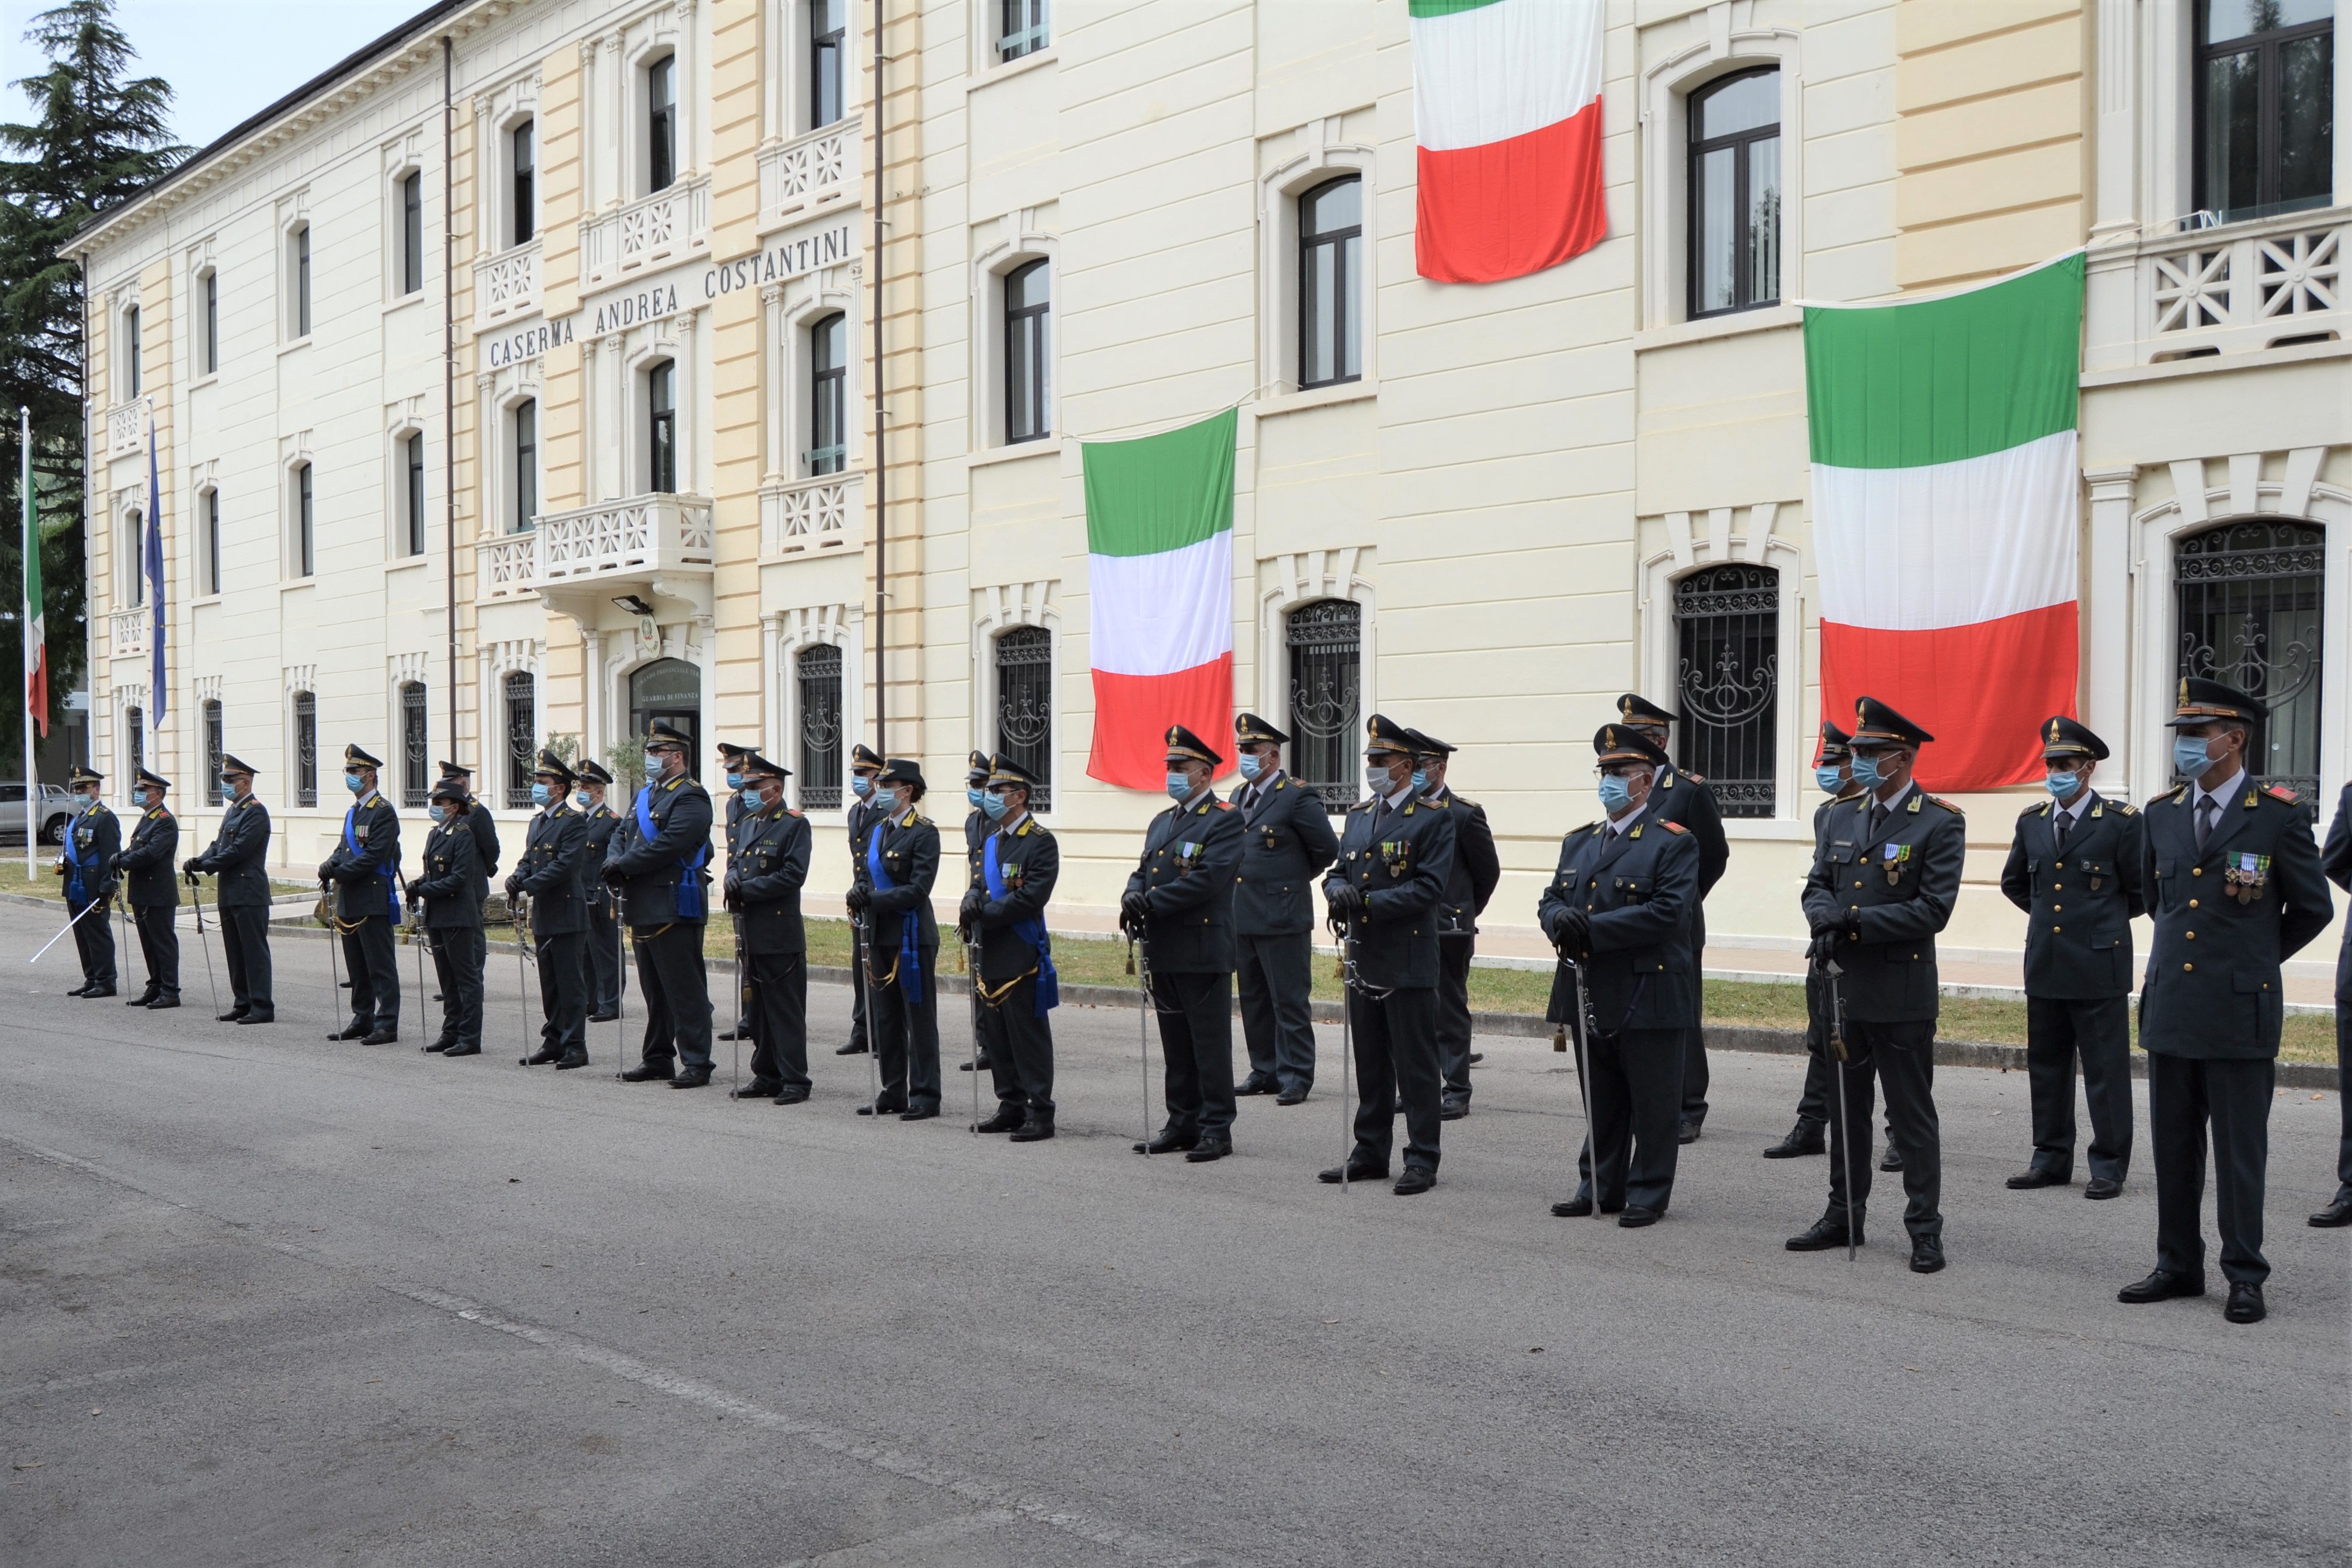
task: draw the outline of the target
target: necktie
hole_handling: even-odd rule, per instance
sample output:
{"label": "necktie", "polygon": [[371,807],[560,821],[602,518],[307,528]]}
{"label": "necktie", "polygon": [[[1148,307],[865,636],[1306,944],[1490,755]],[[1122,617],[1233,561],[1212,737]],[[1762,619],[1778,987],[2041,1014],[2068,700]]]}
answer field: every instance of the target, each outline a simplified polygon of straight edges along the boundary
{"label": "necktie", "polygon": [[1258,799],[1258,789],[1253,784],[1244,790],[1242,805],[1244,811],[1254,810]]}
{"label": "necktie", "polygon": [[1882,804],[1874,804],[1870,816],[1871,833],[1874,837],[1880,834],[1883,830],[1888,816],[1888,809]]}
{"label": "necktie", "polygon": [[2057,814],[2056,833],[2056,846],[2061,854],[2064,851],[2069,838],[2074,819],[2070,812],[2062,810]]}
{"label": "necktie", "polygon": [[2210,795],[2200,796],[2198,804],[2196,824],[2196,844],[2200,855],[2204,848],[2219,808],[2217,801]]}

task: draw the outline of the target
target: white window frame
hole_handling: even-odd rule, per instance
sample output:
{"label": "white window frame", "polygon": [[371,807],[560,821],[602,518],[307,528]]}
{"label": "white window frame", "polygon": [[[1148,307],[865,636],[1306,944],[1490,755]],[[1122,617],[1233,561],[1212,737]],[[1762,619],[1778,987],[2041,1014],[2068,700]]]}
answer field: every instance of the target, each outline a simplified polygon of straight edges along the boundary
{"label": "white window frame", "polygon": [[1043,18],[1047,36],[1043,47],[1008,61],[1001,58],[998,47],[1002,37],[1003,0],[970,0],[971,9],[966,31],[971,41],[968,72],[973,82],[1032,68],[1055,58],[1060,18],[1056,16],[1054,0],[1047,0]]}
{"label": "white window frame", "polygon": [[143,315],[138,295],[134,292],[120,303],[116,311],[116,337],[115,373],[123,392],[115,401],[119,403],[133,400],[144,395]]}
{"label": "white window frame", "polygon": [[[188,365],[190,387],[206,384],[217,377],[222,358],[219,317],[219,270],[209,239],[193,252],[190,269]],[[208,314],[205,294],[208,284],[213,291],[212,308]],[[205,366],[206,352],[210,348],[211,368]]]}
{"label": "white window frame", "polygon": [[[386,554],[388,563],[394,566],[424,561],[430,554],[432,524],[432,441],[421,419],[404,413],[387,429],[385,448],[386,496]],[[424,550],[413,552],[408,550],[408,485],[407,444],[411,437],[425,436],[425,461],[421,477],[425,498],[422,511],[424,525]]]}
{"label": "white window frame", "polygon": [[[320,535],[319,531],[320,485],[316,461],[306,449],[281,464],[279,489],[283,523],[281,534],[285,580],[291,584],[315,582],[319,574]],[[307,468],[311,482],[310,571],[302,572],[301,516],[299,474]]]}
{"label": "white window frame", "polygon": [[[544,145],[535,105],[521,109],[498,122],[496,132],[499,161],[497,236],[495,249],[501,252],[524,247],[540,239]],[[513,238],[515,219],[520,208],[517,192],[513,140],[515,132],[527,124],[532,128],[532,235],[522,240]]]}
{"label": "white window frame", "polygon": [[[317,290],[318,259],[315,231],[306,212],[284,224],[280,232],[281,300],[282,304],[281,342],[289,348],[310,343],[317,329]],[[306,237],[309,242],[306,267],[301,247]]]}
{"label": "white window frame", "polygon": [[143,485],[119,491],[114,536],[116,542],[115,606],[123,610],[144,606],[143,535],[146,492]]}
{"label": "white window frame", "polygon": [[205,530],[216,521],[206,514],[217,505],[220,494],[215,460],[197,464],[192,475],[190,545],[192,559],[191,579],[195,586],[194,598],[200,602],[217,598],[222,591],[220,577],[226,557],[227,524],[225,515],[217,519],[218,537],[212,560],[207,560]]}
{"label": "white window frame", "polygon": [[1804,137],[1800,33],[1790,27],[1755,26],[1714,32],[1711,12],[1693,19],[1700,25],[1691,41],[1647,67],[1639,79],[1642,172],[1642,325],[1651,329],[1688,323],[1688,127],[1691,95],[1723,77],[1761,67],[1779,70],[1781,203],[1780,305],[1706,317],[1693,326],[1726,331],[1785,325],[1791,300],[1803,297]]}
{"label": "white window frame", "polygon": [[1036,814],[1045,818],[1067,804],[1063,762],[1070,748],[1063,687],[1063,635],[1058,603],[1061,585],[1057,579],[1008,584],[975,589],[971,637],[972,690],[971,748],[992,755],[999,750],[995,719],[998,692],[995,654],[995,639],[1003,633],[1020,626],[1044,626],[1051,636],[1048,720],[1053,742],[1045,781],[1054,805]]}
{"label": "white window frame", "polygon": [[[1257,209],[1259,256],[1259,379],[1273,396],[1302,395],[1316,401],[1340,401],[1376,395],[1379,382],[1380,287],[1376,149],[1370,144],[1338,141],[1344,115],[1310,122],[1290,132],[1296,151],[1259,176]],[[1353,174],[1360,181],[1362,215],[1361,259],[1360,379],[1299,392],[1299,198],[1329,180]]]}
{"label": "white window frame", "polygon": [[[1253,710],[1286,733],[1294,731],[1289,707],[1286,619],[1294,610],[1324,600],[1347,600],[1360,605],[1360,721],[1377,711],[1377,592],[1370,574],[1374,563],[1374,550],[1368,545],[1299,552],[1263,558],[1257,563],[1259,646],[1255,675],[1257,692]],[[1358,799],[1367,794],[1360,777],[1357,781]]]}
{"label": "white window frame", "polygon": [[509,537],[524,531],[524,520],[520,513],[516,482],[520,477],[517,413],[527,403],[534,408],[534,495],[539,502],[539,516],[547,512],[545,487],[545,401],[536,382],[520,384],[501,395],[495,403],[499,434],[495,515],[500,521],[499,534]]}
{"label": "white window frame", "polygon": [[672,59],[671,104],[672,179],[662,190],[675,190],[687,184],[695,166],[687,110],[693,92],[687,75],[687,53],[677,34],[663,28],[646,38],[627,55],[624,110],[629,175],[624,201],[632,202],[657,194],[653,184],[650,71],[664,57]]}
{"label": "white window frame", "polygon": [[782,610],[763,616],[762,626],[768,647],[765,667],[774,672],[769,731],[771,749],[766,753],[795,773],[786,780],[788,798],[801,810],[803,778],[799,772],[799,696],[796,661],[800,653],[812,646],[827,645],[841,648],[843,662],[843,776],[832,782],[841,790],[842,807],[806,812],[812,821],[821,826],[845,823],[851,797],[847,778],[850,744],[864,732],[868,672],[863,644],[863,607],[857,604],[833,604]]}
{"label": "white window frame", "polygon": [[[975,453],[1011,457],[1057,451],[1062,438],[1059,357],[1061,342],[1062,274],[1056,234],[1032,227],[1033,215],[1025,211],[995,221],[1006,233],[974,256],[971,277],[972,368],[970,450]],[[1011,445],[1006,439],[1004,309],[1005,281],[1011,273],[1038,259],[1046,262],[1051,279],[1053,323],[1049,331],[1049,429],[1045,437]]]}
{"label": "white window frame", "polygon": [[810,0],[765,0],[768,71],[763,97],[764,136],[771,143],[789,142],[857,121],[864,111],[865,26],[869,25],[868,0],[850,0],[842,53],[842,119],[816,128],[803,123],[814,115],[809,98],[811,73]]}

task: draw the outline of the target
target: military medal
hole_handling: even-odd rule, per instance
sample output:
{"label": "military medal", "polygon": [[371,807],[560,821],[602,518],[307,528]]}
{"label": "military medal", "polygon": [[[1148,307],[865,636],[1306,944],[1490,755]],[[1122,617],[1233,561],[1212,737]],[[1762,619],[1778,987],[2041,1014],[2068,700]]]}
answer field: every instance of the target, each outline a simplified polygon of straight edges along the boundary
{"label": "military medal", "polygon": [[2251,905],[2262,893],[2266,885],[2271,857],[2246,853],[2236,853],[2225,857],[2225,891],[2235,898],[2243,905]]}
{"label": "military medal", "polygon": [[1899,885],[1906,862],[1910,858],[1913,846],[1906,844],[1890,844],[1884,845],[1883,867],[1888,885],[1892,887]]}

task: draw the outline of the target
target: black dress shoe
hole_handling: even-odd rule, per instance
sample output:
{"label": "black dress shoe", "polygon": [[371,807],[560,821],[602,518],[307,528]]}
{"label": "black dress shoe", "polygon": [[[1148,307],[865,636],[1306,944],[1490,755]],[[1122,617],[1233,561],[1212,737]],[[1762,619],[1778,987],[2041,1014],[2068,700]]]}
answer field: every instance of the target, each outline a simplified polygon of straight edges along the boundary
{"label": "black dress shoe", "polygon": [[2341,1194],[2326,1207],[2307,1216],[2307,1226],[2318,1228],[2336,1228],[2352,1225],[2352,1193]]}
{"label": "black dress shoe", "polygon": [[914,1105],[898,1113],[900,1121],[916,1121],[939,1118],[940,1111],[937,1105]]}
{"label": "black dress shoe", "polygon": [[755,1079],[748,1085],[730,1090],[729,1098],[736,1100],[772,1099],[781,1091],[781,1084]]}
{"label": "black dress shoe", "polygon": [[247,1016],[248,1009],[235,1009],[226,1013],[216,1015],[216,1021],[235,1023],[241,1021]]}
{"label": "black dress shoe", "polygon": [[[359,1042],[364,1046],[372,1046],[396,1043],[398,1038],[396,1029],[383,1028],[377,1028],[362,1037]],[[478,1052],[478,1045],[474,1049]]]}
{"label": "black dress shoe", "polygon": [[627,1069],[616,1075],[622,1081],[633,1083],[658,1081],[668,1082],[675,1078],[675,1069],[668,1062],[657,1064],[642,1064],[637,1068]]}
{"label": "black dress shoe", "polygon": [[541,1050],[531,1056],[519,1059],[519,1064],[528,1067],[552,1064],[561,1060],[564,1053],[552,1047],[543,1047]]}
{"label": "black dress shoe", "polygon": [[[1848,1242],[1847,1227],[1843,1217],[1825,1215],[1799,1236],[1790,1237],[1785,1244],[1786,1250],[1800,1252],[1824,1251],[1845,1247]],[[1857,1246],[1864,1242],[1862,1227],[1857,1224],[1853,1239]]]}
{"label": "black dress shoe", "polygon": [[594,1013],[588,1016],[585,1021],[592,1024],[599,1024],[616,1021],[619,1016],[617,1011]]}
{"label": "black dress shoe", "polygon": [[1406,1165],[1399,1175],[1391,1190],[1398,1195],[1416,1195],[1432,1190],[1435,1184],[1434,1172],[1429,1168],[1416,1165]]}
{"label": "black dress shoe", "polygon": [[907,1109],[905,1102],[886,1098],[860,1105],[856,1108],[856,1114],[862,1116],[896,1115]]}
{"label": "black dress shoe", "polygon": [[2232,1323],[2248,1324],[2262,1321],[2267,1315],[2261,1286],[2251,1283],[2232,1283],[2230,1288],[2224,1313],[2225,1319]]}
{"label": "black dress shoe", "polygon": [[420,1047],[420,1052],[426,1054],[439,1054],[451,1049],[457,1043],[452,1037],[443,1037]]}
{"label": "black dress shoe", "polygon": [[1277,1106],[1292,1106],[1305,1102],[1308,1097],[1308,1089],[1301,1088],[1282,1090],[1276,1097]]}
{"label": "black dress shoe", "polygon": [[983,1071],[991,1070],[992,1061],[988,1055],[984,1052],[978,1055],[976,1059],[969,1059],[958,1065],[957,1070],[966,1072],[977,1070]]}
{"label": "black dress shoe", "polygon": [[1629,1205],[1619,1216],[1617,1222],[1622,1228],[1638,1228],[1654,1225],[1663,1217],[1663,1211],[1641,1205]]}
{"label": "black dress shoe", "polygon": [[147,1010],[166,1010],[178,1008],[183,1005],[182,999],[176,994],[159,997],[146,1004]]}
{"label": "black dress shoe", "polygon": [[575,1069],[589,1066],[589,1058],[584,1050],[574,1050],[568,1053],[554,1064],[558,1070]]}
{"label": "black dress shoe", "polygon": [[716,1034],[715,1038],[720,1041],[732,1041],[749,1037],[747,1034],[735,1028],[730,1028]]}
{"label": "black dress shoe", "polygon": [[1185,1154],[1186,1163],[1212,1163],[1234,1153],[1234,1146],[1229,1139],[1221,1135],[1205,1137],[1192,1149]]}
{"label": "black dress shoe", "polygon": [[1550,1212],[1554,1216],[1579,1218],[1591,1216],[1593,1212],[1593,1203],[1589,1195],[1580,1194],[1568,1200],[1557,1202],[1550,1205]]}
{"label": "black dress shoe", "polygon": [[1468,1113],[1468,1100],[1466,1097],[1447,1097],[1441,1100],[1440,1121],[1454,1121],[1465,1118]]}
{"label": "black dress shoe", "polygon": [[1475,1066],[1483,1062],[1484,1057],[1482,1052],[1473,1051],[1466,1056],[1466,1065]]}
{"label": "black dress shoe", "polygon": [[1164,1127],[1161,1131],[1146,1142],[1139,1142],[1132,1145],[1133,1151],[1140,1154],[1155,1155],[1186,1152],[1198,1147],[1199,1140],[1197,1134],[1187,1134]]}
{"label": "black dress shoe", "polygon": [[1783,1140],[1763,1151],[1763,1157],[1775,1160],[1823,1154],[1826,1151],[1823,1123],[1800,1119]]}
{"label": "black dress shoe", "polygon": [[110,998],[118,994],[116,987],[110,985],[97,985],[85,990],[79,994],[87,998]]}
{"label": "black dress shoe", "polygon": [[137,1007],[147,1007],[159,998],[160,993],[154,990],[148,990],[130,997],[125,1003],[125,1006]]}
{"label": "black dress shoe", "polygon": [[1012,1133],[1010,1141],[1013,1142],[1031,1142],[1052,1139],[1056,1131],[1051,1115],[1042,1116],[1032,1112],[1017,1130]]}
{"label": "black dress shoe", "polygon": [[1685,1117],[1680,1121],[1678,1131],[1678,1143],[1685,1145],[1698,1142],[1701,1136],[1701,1123]]}
{"label": "black dress shoe", "polygon": [[71,989],[64,993],[65,996],[79,998],[87,995],[90,988],[89,983],[86,982],[81,985]]}
{"label": "black dress shoe", "polygon": [[344,1029],[329,1035],[327,1038],[331,1041],[348,1041],[361,1039],[372,1031],[373,1026],[369,1024],[358,1024],[348,1026]]}
{"label": "black dress shoe", "polygon": [[2123,1184],[2120,1180],[2096,1177],[2092,1177],[2086,1184],[2084,1194],[2086,1199],[2096,1200],[2113,1199],[2121,1194]]}
{"label": "black dress shoe", "polygon": [[[1376,1165],[1350,1159],[1344,1169],[1345,1180],[1351,1183],[1363,1181],[1386,1179],[1390,1175],[1389,1168],[1384,1164]],[[1328,1184],[1339,1184],[1343,1178],[1343,1168],[1337,1166],[1319,1171],[1318,1180]]]}
{"label": "black dress shoe", "polygon": [[773,1097],[772,1103],[779,1105],[792,1105],[806,1102],[811,1097],[811,1090],[805,1087],[794,1086],[780,1089]]}
{"label": "black dress shoe", "polygon": [[689,1069],[674,1077],[669,1086],[675,1089],[697,1089],[709,1086],[712,1080],[714,1069],[704,1068]]}
{"label": "black dress shoe", "polygon": [[866,1054],[867,1047],[863,1041],[853,1040],[835,1050],[834,1054],[844,1057]]}
{"label": "black dress shoe", "polygon": [[1276,1092],[1278,1087],[1277,1080],[1270,1074],[1253,1072],[1243,1081],[1235,1086],[1234,1092],[1237,1096],[1254,1096]]}
{"label": "black dress shoe", "polygon": [[274,1013],[249,1012],[235,1019],[239,1026],[264,1025],[274,1023]]}
{"label": "black dress shoe", "polygon": [[482,1055],[482,1049],[478,1042],[462,1042],[448,1048],[444,1054],[446,1059]]}
{"label": "black dress shoe", "polygon": [[2006,1186],[2012,1190],[2026,1190],[2069,1184],[2072,1173],[2060,1173],[2036,1167],[2006,1179]]}
{"label": "black dress shoe", "polygon": [[1936,1237],[1914,1237],[1909,1267],[1912,1272],[1926,1274],[1940,1271],[1946,1267],[1946,1260],[1940,1239]]}
{"label": "black dress shoe", "polygon": [[985,1121],[973,1125],[972,1131],[978,1133],[998,1134],[1017,1131],[1026,1120],[1025,1111],[1021,1108],[1001,1103],[996,1112]]}
{"label": "black dress shoe", "polygon": [[2203,1278],[2179,1275],[2158,1269],[2134,1284],[2124,1288],[2117,1292],[2117,1301],[2127,1304],[2142,1304],[2179,1298],[2200,1297],[2206,1293]]}
{"label": "black dress shoe", "polygon": [[1902,1154],[1890,1144],[1883,1152],[1878,1169],[1883,1172],[1898,1172],[1905,1168]]}

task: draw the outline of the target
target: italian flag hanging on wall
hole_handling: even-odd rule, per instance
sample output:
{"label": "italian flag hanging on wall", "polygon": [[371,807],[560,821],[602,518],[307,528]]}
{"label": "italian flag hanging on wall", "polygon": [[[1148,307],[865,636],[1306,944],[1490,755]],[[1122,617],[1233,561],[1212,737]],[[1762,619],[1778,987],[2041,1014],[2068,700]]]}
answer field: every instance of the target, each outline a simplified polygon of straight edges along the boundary
{"label": "italian flag hanging on wall", "polygon": [[1607,234],[1601,154],[1602,0],[1410,0],[1418,168],[1417,269],[1423,278],[1449,282],[1487,282],[1525,276],[1559,264],[1592,247]]}
{"label": "italian flag hanging on wall", "polygon": [[1088,776],[1123,787],[1160,792],[1166,776],[1164,736],[1171,724],[1182,724],[1213,746],[1231,732],[1233,678],[1233,528],[1237,412],[1231,410],[1183,428],[1138,439],[1082,444],[1089,553],[1090,659],[1096,710]]}
{"label": "italian flag hanging on wall", "polygon": [[2078,384],[2084,262],[2080,253],[1962,293],[1909,303],[1804,309],[1814,540],[1820,586],[1823,717],[1850,730],[1857,696],[1885,700],[1938,739],[1921,752],[1916,772],[1924,787],[1958,792],[2024,782],[2042,774],[2038,728],[2050,715],[2075,715],[2078,667]]}

